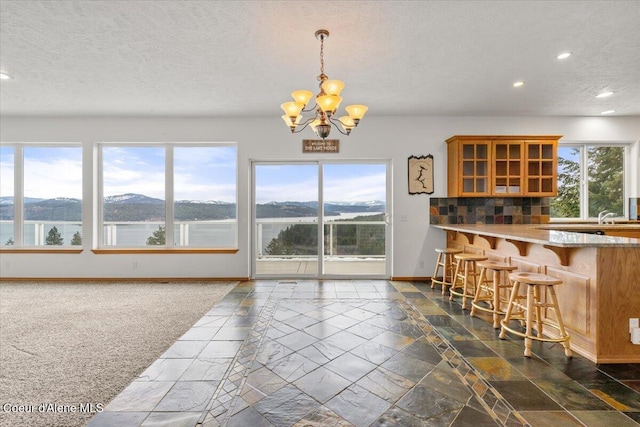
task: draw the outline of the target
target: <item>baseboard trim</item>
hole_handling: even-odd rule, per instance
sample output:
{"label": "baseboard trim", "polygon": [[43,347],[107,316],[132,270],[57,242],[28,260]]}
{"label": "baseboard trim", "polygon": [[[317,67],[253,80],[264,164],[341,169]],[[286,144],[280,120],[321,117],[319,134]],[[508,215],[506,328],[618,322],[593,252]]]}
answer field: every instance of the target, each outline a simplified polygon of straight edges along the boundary
{"label": "baseboard trim", "polygon": [[406,277],[400,276],[396,277],[393,277],[389,280],[394,281],[429,281],[431,280],[431,276],[421,277],[416,277],[408,276]]}

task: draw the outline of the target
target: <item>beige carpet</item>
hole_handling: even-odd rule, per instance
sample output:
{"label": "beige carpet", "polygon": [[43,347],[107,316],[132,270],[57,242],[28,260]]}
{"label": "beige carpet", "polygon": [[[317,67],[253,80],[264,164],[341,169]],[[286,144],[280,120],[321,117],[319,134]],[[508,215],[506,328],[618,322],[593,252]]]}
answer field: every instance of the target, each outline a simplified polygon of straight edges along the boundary
{"label": "beige carpet", "polygon": [[[0,283],[0,426],[83,426],[96,414],[37,412],[40,404],[72,405],[78,407],[80,403],[107,404],[125,387],[232,289],[236,282],[205,282],[199,283]],[[17,412],[19,408],[6,405],[33,405],[34,413]]]}

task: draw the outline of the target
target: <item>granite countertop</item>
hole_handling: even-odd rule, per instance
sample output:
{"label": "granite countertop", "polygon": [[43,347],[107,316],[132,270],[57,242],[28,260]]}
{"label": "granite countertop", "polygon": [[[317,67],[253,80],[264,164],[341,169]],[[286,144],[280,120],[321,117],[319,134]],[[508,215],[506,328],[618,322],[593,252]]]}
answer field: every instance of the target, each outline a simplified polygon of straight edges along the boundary
{"label": "granite countertop", "polygon": [[569,224],[556,223],[552,224],[542,224],[502,225],[480,224],[476,225],[468,224],[430,224],[435,228],[492,237],[508,239],[525,242],[561,247],[640,247],[640,239],[625,237],[592,234],[576,232],[580,230],[584,231],[607,230],[640,230],[640,224],[601,224]]}

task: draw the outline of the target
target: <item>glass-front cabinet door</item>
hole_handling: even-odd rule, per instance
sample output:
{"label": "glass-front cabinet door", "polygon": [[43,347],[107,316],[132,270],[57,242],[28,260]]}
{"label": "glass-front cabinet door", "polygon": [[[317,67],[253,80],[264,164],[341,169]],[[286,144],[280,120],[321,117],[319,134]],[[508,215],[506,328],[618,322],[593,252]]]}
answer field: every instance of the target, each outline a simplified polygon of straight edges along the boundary
{"label": "glass-front cabinet door", "polygon": [[460,158],[461,164],[461,169],[460,191],[461,195],[466,195],[481,196],[490,194],[490,187],[489,183],[490,177],[490,169],[489,165],[490,159],[490,141],[473,141],[471,142],[460,142],[460,148],[461,154]]}
{"label": "glass-front cabinet door", "polygon": [[557,193],[557,185],[556,181],[557,173],[556,167],[557,161],[557,141],[553,140],[533,140],[525,142],[526,148],[526,194],[532,196],[555,196]]}
{"label": "glass-front cabinet door", "polygon": [[494,153],[493,162],[494,167],[493,184],[493,195],[515,196],[523,194],[524,188],[522,181],[523,179],[523,164],[522,159],[523,141],[505,141],[495,141],[493,153]]}

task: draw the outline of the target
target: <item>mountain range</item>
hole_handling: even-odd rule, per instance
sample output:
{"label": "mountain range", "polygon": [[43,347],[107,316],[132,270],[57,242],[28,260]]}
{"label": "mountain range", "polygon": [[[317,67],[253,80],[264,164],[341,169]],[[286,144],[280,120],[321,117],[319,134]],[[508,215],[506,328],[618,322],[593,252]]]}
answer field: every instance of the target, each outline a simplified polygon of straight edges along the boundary
{"label": "mountain range", "polygon": [[[163,219],[165,214],[164,200],[138,194],[129,193],[120,195],[104,197],[104,221],[158,221]],[[42,221],[81,221],[82,211],[82,204],[80,199],[66,198],[40,199],[35,198],[24,198],[24,219]],[[175,219],[181,221],[234,219],[236,214],[235,202],[180,200],[175,202]],[[270,202],[257,205],[256,216],[260,218],[301,217],[317,216],[318,201],[299,202],[293,201],[286,202]],[[385,211],[385,203],[381,201],[371,201],[367,202],[328,202],[324,204],[326,216],[335,216],[341,213],[372,213]],[[13,197],[0,197],[0,220],[11,220],[13,216]]]}

